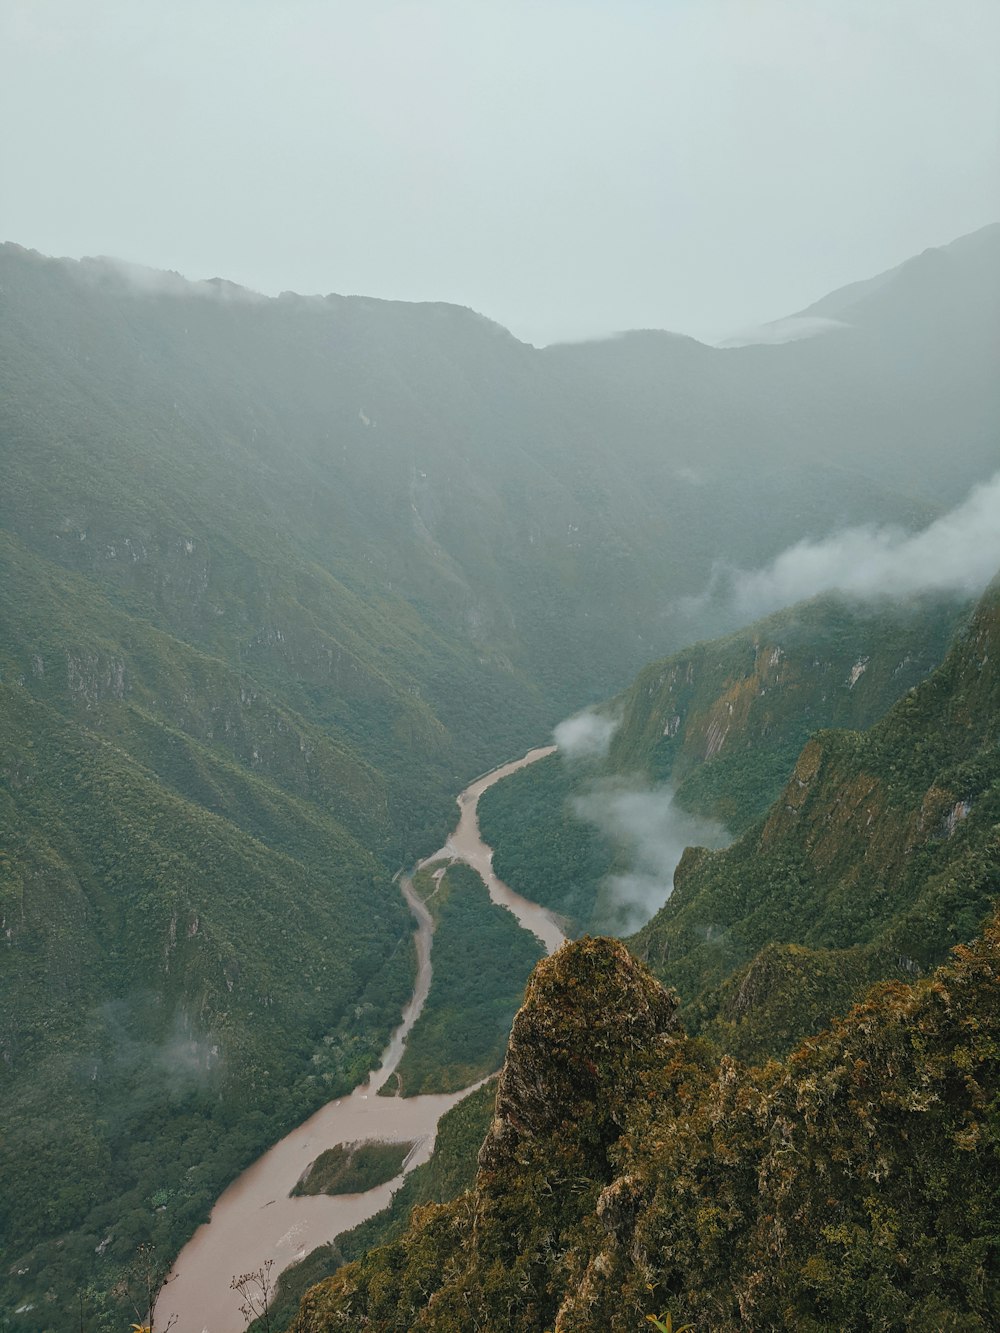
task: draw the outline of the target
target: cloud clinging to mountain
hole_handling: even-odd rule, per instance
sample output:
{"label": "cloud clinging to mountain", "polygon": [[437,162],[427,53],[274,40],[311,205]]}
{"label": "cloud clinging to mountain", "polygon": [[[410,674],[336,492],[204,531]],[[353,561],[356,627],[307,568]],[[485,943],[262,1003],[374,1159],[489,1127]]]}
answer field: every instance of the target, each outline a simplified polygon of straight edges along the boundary
{"label": "cloud clinging to mountain", "polygon": [[896,527],[854,527],[818,541],[803,540],[786,549],[761,570],[734,570],[722,576],[732,609],[746,622],[821,593],[834,592],[865,601],[887,598],[899,600],[922,594],[970,596],[980,593],[1000,568],[1000,471],[991,480],[974,488],[964,501],[917,533],[908,533]]}

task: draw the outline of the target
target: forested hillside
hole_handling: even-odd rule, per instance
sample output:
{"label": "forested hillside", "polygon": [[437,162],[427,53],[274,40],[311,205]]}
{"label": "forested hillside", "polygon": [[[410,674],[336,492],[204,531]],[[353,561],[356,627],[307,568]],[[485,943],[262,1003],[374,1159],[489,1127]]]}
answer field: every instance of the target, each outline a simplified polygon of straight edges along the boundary
{"label": "forested hillside", "polygon": [[629,868],[630,848],[594,824],[593,817],[619,788],[671,792],[680,809],[718,820],[733,835],[740,833],[769,807],[784,785],[802,747],[813,731],[834,726],[868,727],[942,660],[955,628],[969,612],[961,602],[928,600],[897,606],[885,601],[866,605],[826,596],[775,614],[724,638],[701,642],[645,667],[629,688],[597,711],[608,724],[607,753],[560,753],[516,774],[483,795],[479,818],[500,876],[528,897],[543,901],[572,921],[576,929],[615,929],[616,905],[608,874]]}
{"label": "forested hillside", "polygon": [[829,1030],[806,1042],[784,1062],[750,1070],[682,1032],[672,998],[617,941],[577,941],[538,966],[514,1029],[474,1187],[452,1202],[417,1208],[406,1233],[307,1292],[291,1333],[377,1329],[381,1333],[460,1333],[477,1325],[527,1333],[635,1333],[651,1315],[704,1329],[990,1330],[1000,1317],[996,1087],[1000,1030],[997,924],[993,920],[982,937],[925,980],[882,987]]}
{"label": "forested hillside", "polygon": [[[1000,1317],[998,1246],[1000,1138],[995,1094],[1000,1046],[997,898],[1000,887],[1000,579],[987,593],[940,668],[867,733],[822,732],[805,746],[791,779],[767,815],[726,851],[689,853],[672,900],[629,945],[680,991],[682,1004],[618,941],[584,939],[538,964],[515,1025],[473,1188],[452,1202],[416,1210],[407,1231],[305,1296],[293,1333],[327,1333],[335,1328],[458,1331],[470,1326],[632,1333],[650,1312],[708,1328],[991,1329]],[[885,981],[865,995],[867,981],[902,972],[911,982]]]}
{"label": "forested hillside", "polygon": [[998,751],[1000,728],[1000,583],[994,582],[941,666],[868,731],[820,731],[806,744],[777,802],[732,847],[722,852],[691,851],[678,868],[673,896],[630,944],[683,996],[692,1027],[711,1033],[726,1049],[753,1059],[782,1050],[846,1008],[867,982],[884,977],[920,975],[942,960],[949,948],[974,936],[1000,889]]}
{"label": "forested hillside", "polygon": [[843,327],[805,343],[721,350],[657,332],[540,352],[469,310],[334,296],[263,298],[220,280],[200,284],[99,259],[74,263],[0,246],[0,1048],[4,1142],[0,1293],[27,1333],[66,1323],[70,1307],[100,1325],[102,1302],[138,1244],[152,1240],[166,1263],[236,1171],[296,1120],[351,1085],[385,1040],[412,979],[410,923],[390,876],[441,843],[465,781],[540,739],[561,715],[618,690],[642,664],[707,631],[677,603],[706,589],[714,560],[750,567],[800,538],[862,521],[920,524],[993,470],[1000,399],[990,356],[1000,232],[995,228],[910,262],[838,314]]}

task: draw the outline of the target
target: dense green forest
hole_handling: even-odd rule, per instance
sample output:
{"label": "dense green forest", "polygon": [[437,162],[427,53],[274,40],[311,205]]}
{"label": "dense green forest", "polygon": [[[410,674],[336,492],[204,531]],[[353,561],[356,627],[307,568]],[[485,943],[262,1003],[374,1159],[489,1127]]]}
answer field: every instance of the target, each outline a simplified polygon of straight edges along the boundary
{"label": "dense green forest", "polygon": [[[1000,1125],[996,1103],[1000,1041],[1000,839],[1000,583],[998,577],[938,668],[867,732],[821,732],[807,743],[779,800],[728,849],[687,855],[672,899],[629,944],[585,938],[537,965],[514,1027],[473,1189],[451,1202],[414,1211],[410,1226],[306,1294],[293,1327],[295,1333],[371,1328],[385,1333],[489,1327],[632,1333],[654,1311],[710,1328],[986,1329],[1000,1320]],[[665,990],[636,952],[681,993]]]}
{"label": "dense green forest", "polygon": [[905,696],[868,732],[821,731],[805,746],[781,795],[767,814],[725,852],[689,854],[678,869],[674,895],[630,945],[682,994],[688,1022],[749,1059],[784,1050],[857,999],[863,983],[883,977],[919,975],[943,959],[948,949],[973,937],[1000,891],[997,826],[1000,816],[997,739],[1000,716],[1000,681],[994,663],[1000,651],[1000,580],[990,588],[939,669]]}
{"label": "dense green forest", "polygon": [[[471,1187],[475,1179],[477,1153],[493,1118],[496,1093],[496,1081],[491,1079],[464,1098],[440,1119],[432,1158],[408,1173],[388,1208],[308,1255],[306,1259],[289,1267],[279,1278],[271,1327],[284,1328],[293,1321],[306,1290],[375,1247],[404,1235],[413,1209],[422,1204],[447,1202]],[[252,1333],[263,1333],[259,1323],[252,1326]]]}
{"label": "dense green forest", "polygon": [[519,892],[567,917],[575,931],[613,929],[614,911],[602,886],[611,872],[629,868],[629,849],[592,821],[579,800],[623,785],[641,790],[668,783],[680,809],[719,820],[732,834],[740,833],[765,812],[783,788],[803,745],[814,731],[830,726],[867,728],[943,659],[952,635],[969,609],[952,601],[923,600],[907,605],[853,603],[827,596],[780,612],[724,638],[701,642],[645,667],[630,687],[600,709],[616,725],[605,755],[557,754],[515,774],[484,793],[479,806],[480,825],[501,878]]}
{"label": "dense green forest", "polygon": [[[0,1311],[16,1310],[23,1333],[39,1333],[84,1311],[96,1329],[121,1319],[107,1298],[140,1242],[169,1262],[229,1179],[296,1121],[364,1076],[391,1031],[413,978],[412,925],[391,876],[442,842],[454,814],[453,797],[473,775],[541,740],[561,715],[616,692],[643,664],[728,623],[726,608],[703,597],[716,561],[751,568],[800,538],[860,522],[924,523],[994,467],[998,398],[990,351],[997,313],[987,300],[1000,232],[990,229],[903,266],[840,312],[847,328],[823,340],[722,350],[656,332],[538,351],[467,309],[339,297],[263,299],[224,282],[141,281],[113,261],[59,262],[9,244],[0,247],[0,1026],[2,1151]],[[582,852],[556,895],[577,893],[588,861]]]}
{"label": "dense green forest", "polygon": [[614,863],[615,849],[610,839],[573,810],[572,797],[587,789],[594,772],[594,767],[568,763],[557,753],[520,770],[484,792],[478,804],[479,825],[484,841],[494,850],[493,867],[498,876],[516,891],[556,913],[574,935],[592,927],[598,910],[601,883]]}
{"label": "dense green forest", "polygon": [[724,1331],[754,1327],[811,1330],[991,1330],[1000,1318],[997,1079],[1000,1075],[1000,934],[995,919],[984,935],[924,980],[883,986],[829,1030],[805,1042],[785,1061],[749,1069],[683,1032],[673,998],[617,941],[577,941],[539,965],[515,1027],[473,1188],[452,1202],[415,1209],[408,1230],[307,1292],[291,1332],[465,1333],[471,1325],[523,1333],[637,1333],[651,1313],[670,1314],[675,1324]]}
{"label": "dense green forest", "polygon": [[323,1152],[311,1164],[292,1192],[297,1195],[361,1193],[393,1179],[399,1173],[406,1158],[415,1146],[413,1142],[375,1141],[339,1144]]}
{"label": "dense green forest", "polygon": [[514,1015],[520,1003],[526,980],[543,951],[540,941],[519,926],[511,912],[491,902],[487,890],[477,872],[458,862],[437,875],[430,869],[419,871],[414,884],[435,920],[432,981],[427,1001],[411,1032],[395,1078],[382,1091],[391,1096],[397,1089],[405,1096],[460,1090],[499,1068]]}

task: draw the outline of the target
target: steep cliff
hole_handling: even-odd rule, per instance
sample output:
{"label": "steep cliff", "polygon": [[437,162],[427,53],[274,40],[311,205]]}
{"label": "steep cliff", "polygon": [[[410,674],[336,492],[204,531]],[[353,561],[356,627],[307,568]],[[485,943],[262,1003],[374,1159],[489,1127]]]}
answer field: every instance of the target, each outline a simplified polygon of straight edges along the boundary
{"label": "steep cliff", "polygon": [[1000,1128],[994,1099],[1000,1068],[1000,935],[996,923],[926,981],[882,987],[827,1032],[804,1043],[786,1062],[749,1071],[727,1057],[718,1064],[677,1025],[672,999],[614,943],[590,940],[568,945],[539,969],[516,1023],[475,1185],[453,1203],[417,1209],[404,1238],[348,1267],[306,1295],[292,1333],[326,1333],[334,1329],[427,1330],[456,1333],[473,1328],[565,1333],[636,1333],[649,1312],[663,1311],[705,1329],[991,1329],[999,1317]]}
{"label": "steep cliff", "polygon": [[1000,582],[993,583],[939,669],[907,695],[869,732],[819,732],[804,748],[784,790],[767,815],[724,852],[690,852],[678,867],[672,898],[631,943],[633,948],[682,993],[694,1028],[713,1033],[728,1049],[752,1056],[782,1049],[851,1002],[863,981],[917,975],[941,961],[948,948],[973,936],[1000,887],[1000,789],[997,737],[1000,726]]}
{"label": "steep cliff", "polygon": [[828,342],[725,351],[655,334],[538,352],[467,309],[339,297],[266,299],[223,282],[194,283],[101,260],[61,262],[9,244],[0,247],[0,872],[0,1117],[4,1124],[0,1303],[20,1309],[24,1333],[78,1321],[77,1290],[110,1291],[137,1243],[154,1241],[166,1262],[237,1168],[366,1065],[391,1025],[410,975],[407,915],[390,881],[399,863],[440,843],[462,780],[530,742],[579,701],[605,694],[682,635],[667,602],[702,589],[718,556],[749,567],[803,536],[859,521],[919,524],[994,468],[998,401],[990,349],[997,315],[986,293],[998,237],[986,232],[979,249],[940,252],[930,285],[912,270]]}
{"label": "steep cliff", "polygon": [[867,728],[943,660],[951,638],[969,608],[950,602],[928,601],[907,606],[854,603],[833,597],[824,597],[780,612],[722,639],[702,643],[644,669],[617,703],[622,721],[611,741],[608,766],[619,773],[638,772],[654,780],[671,780],[681,805],[720,819],[736,833],[768,808],[780,791],[800,749],[814,730],[832,727]]}
{"label": "steep cliff", "polygon": [[[605,829],[596,828],[577,802],[611,782],[644,788],[669,783],[679,808],[719,820],[731,834],[740,833],[765,812],[782,790],[804,744],[816,729],[835,727],[867,728],[943,660],[956,627],[968,616],[968,606],[932,599],[907,606],[864,605],[826,596],[782,611],[723,638],[701,642],[643,668],[631,687],[599,710],[617,723],[607,755],[587,760],[558,754],[488,790],[480,804],[480,821],[500,875],[520,892],[565,914],[580,929],[609,928],[601,884],[611,870],[628,870],[628,854]],[[601,800],[584,802],[600,809]]]}
{"label": "steep cliff", "polygon": [[497,1092],[494,1120],[480,1152],[476,1188],[453,1203],[416,1210],[409,1234],[351,1267],[308,1295],[296,1331],[320,1328],[467,1328],[491,1309],[507,1310],[505,1328],[541,1329],[559,1304],[561,1285],[556,1258],[582,1241],[586,1221],[613,1175],[611,1155],[625,1127],[628,1106],[645,1077],[665,1061],[681,1039],[673,998],[613,940],[585,940],[538,964],[515,1022]]}
{"label": "steep cliff", "polygon": [[[993,906],[1000,889],[1000,579],[987,592],[940,668],[910,692],[868,733],[824,732],[806,744],[786,789],[767,815],[725,852],[689,852],[674,897],[632,944],[685,996],[684,1010],[617,941],[584,939],[539,965],[515,1024],[474,1188],[453,1202],[415,1211],[408,1232],[307,1293],[292,1331],[503,1328],[531,1333],[630,1333],[658,1310],[703,1328],[992,1329],[1000,1318],[1000,1120],[995,1099],[1000,1067],[1000,922]],[[784,1053],[752,1068],[740,1060]]]}

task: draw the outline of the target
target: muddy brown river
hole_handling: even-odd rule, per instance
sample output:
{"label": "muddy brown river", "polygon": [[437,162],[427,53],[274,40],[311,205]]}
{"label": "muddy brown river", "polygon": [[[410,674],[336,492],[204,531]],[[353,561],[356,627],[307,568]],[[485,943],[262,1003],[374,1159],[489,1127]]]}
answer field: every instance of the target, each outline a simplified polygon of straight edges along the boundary
{"label": "muddy brown river", "polygon": [[[209,1223],[202,1225],[177,1258],[157,1306],[157,1327],[165,1327],[173,1316],[175,1333],[237,1333],[244,1328],[237,1295],[229,1289],[231,1277],[274,1260],[272,1276],[387,1206],[405,1173],[431,1156],[439,1117],[479,1085],[455,1093],[402,1098],[376,1095],[398,1066],[408,1036],[425,1002],[431,984],[432,919],[405,876],[400,886],[416,922],[417,974],[414,990],[378,1067],[352,1094],[327,1104],[268,1151],[230,1185],[214,1206]],[[512,911],[522,926],[538,936],[550,954],[566,939],[555,919],[546,910],[513,892],[492,873],[492,850],[480,838],[477,810],[479,796],[496,782],[555,751],[555,746],[539,747],[475,780],[459,795],[460,821],[442,849],[420,862],[421,867],[460,859],[481,873],[493,900]],[[368,1139],[417,1142],[397,1179],[359,1195],[290,1197],[290,1191],[316,1156],[335,1145]]]}

